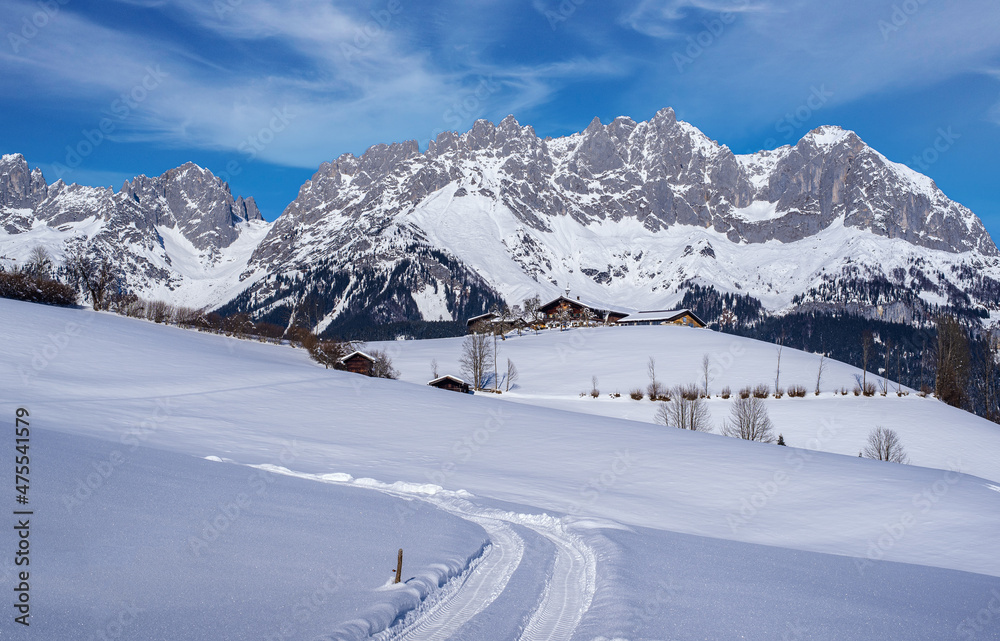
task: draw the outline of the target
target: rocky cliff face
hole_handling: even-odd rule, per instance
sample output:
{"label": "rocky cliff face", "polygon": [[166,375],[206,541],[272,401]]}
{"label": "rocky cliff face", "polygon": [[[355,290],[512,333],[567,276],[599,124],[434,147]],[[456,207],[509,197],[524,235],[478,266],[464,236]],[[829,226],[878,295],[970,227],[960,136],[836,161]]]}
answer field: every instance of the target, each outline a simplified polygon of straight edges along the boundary
{"label": "rocky cliff face", "polygon": [[[297,322],[323,330],[407,320],[462,320],[502,301],[515,303],[530,295],[553,296],[569,287],[574,293],[623,308],[650,309],[676,305],[694,282],[758,299],[766,310],[778,312],[801,306],[906,316],[916,306],[953,305],[1000,318],[1000,253],[976,215],[946,197],[930,179],[884,158],[853,133],[834,127],[818,127],[793,146],[737,156],[664,108],[646,123],[621,117],[605,125],[596,119],[582,132],[562,138],[541,138],[510,116],[496,125],[480,120],[466,133],[443,132],[422,153],[415,141],[374,146],[359,157],[347,154],[321,166],[273,225],[264,224],[252,199],[236,198],[209,172],[190,163],[154,178],[139,176],[118,191],[46,182],[18,156],[4,156],[0,169],[0,253],[27,253],[28,245],[50,232],[67,242],[87,242],[115,256],[140,294],[247,313],[282,324]],[[899,291],[910,297],[900,311]]]}
{"label": "rocky cliff face", "polygon": [[[34,246],[42,245],[59,259],[74,246],[112,258],[119,267],[128,288],[145,297],[171,298],[175,302],[202,306],[213,289],[220,292],[233,280],[227,270],[225,283],[214,282],[213,274],[233,259],[245,265],[249,252],[267,229],[253,199],[233,198],[227,185],[206,170],[190,163],[153,178],[140,176],[124,184],[121,191],[67,184],[60,180],[48,186],[38,168],[30,172],[22,155],[7,155],[0,162],[0,226],[6,234],[0,236],[0,254],[13,261],[23,260]],[[240,236],[253,236],[251,247],[240,247]]]}
{"label": "rocky cliff face", "polygon": [[[990,279],[1000,279],[997,248],[974,213],[947,198],[931,180],[884,158],[852,132],[825,126],[807,134],[797,145],[738,157],[665,109],[646,123],[619,118],[604,126],[596,118],[584,132],[559,139],[542,139],[510,117],[495,125],[479,120],[467,134],[443,133],[422,154],[414,141],[373,147],[360,157],[345,155],[320,167],[254,252],[249,272],[272,274],[251,287],[236,308],[286,317],[298,304],[291,291],[307,292],[319,326],[371,310],[370,290],[391,291],[394,304],[369,320],[459,319],[493,296],[513,302],[532,294],[553,295],[567,287],[590,298],[637,309],[673,305],[689,283],[697,282],[759,297],[772,312],[806,299],[819,303],[817,284],[885,278],[900,288],[915,287],[937,302],[949,305],[954,291],[974,286],[958,274],[971,260]],[[274,274],[296,272],[296,285],[290,288]],[[997,301],[985,294],[972,303],[995,309]]]}

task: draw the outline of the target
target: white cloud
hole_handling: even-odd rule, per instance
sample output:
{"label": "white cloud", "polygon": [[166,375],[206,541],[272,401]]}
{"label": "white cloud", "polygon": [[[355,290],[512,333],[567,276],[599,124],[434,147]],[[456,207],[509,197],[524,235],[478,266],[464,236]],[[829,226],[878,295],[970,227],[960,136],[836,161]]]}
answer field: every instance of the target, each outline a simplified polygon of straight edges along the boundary
{"label": "white cloud", "polygon": [[[63,12],[18,55],[0,54],[0,87],[9,93],[16,91],[55,103],[93,111],[95,124],[121,102],[121,95],[141,86],[150,68],[159,69],[166,78],[129,109],[127,117],[116,121],[115,141],[144,141],[231,151],[247,159],[253,154],[270,162],[310,168],[345,151],[362,151],[371,144],[413,138],[428,139],[435,131],[468,126],[474,119],[527,109],[549,99],[555,86],[566,78],[614,73],[619,67],[607,61],[574,60],[513,68],[479,62],[469,55],[465,64],[442,70],[402,27],[402,16],[385,13],[352,15],[323,0],[232,3],[177,0],[168,8],[180,12],[202,29],[215,33],[222,42],[281,45],[298,64],[271,64],[260,70],[210,57],[182,43],[110,29],[75,13]],[[476,86],[490,77],[491,92],[476,94]],[[35,4],[17,0],[17,9],[31,12]],[[129,4],[151,4],[140,0],[129,0]]]}
{"label": "white cloud", "polygon": [[[740,105],[742,122],[763,124],[806,100],[813,87],[824,85],[835,93],[826,106],[846,103],[872,94],[931,85],[964,74],[977,73],[1000,56],[1000,6],[993,0],[971,0],[961,3],[913,3],[919,8],[909,15],[896,10],[903,3],[872,3],[867,0],[848,0],[832,3],[797,0],[771,6],[751,0],[746,10],[718,34],[697,22],[693,27],[678,18],[691,8],[710,11],[732,10],[743,3],[709,0],[662,2],[643,0],[622,17],[621,23],[641,33],[656,35],[665,52],[658,67],[649,67],[662,86],[707,117],[731,117],[734,103]],[[639,25],[641,17],[652,20]]]}

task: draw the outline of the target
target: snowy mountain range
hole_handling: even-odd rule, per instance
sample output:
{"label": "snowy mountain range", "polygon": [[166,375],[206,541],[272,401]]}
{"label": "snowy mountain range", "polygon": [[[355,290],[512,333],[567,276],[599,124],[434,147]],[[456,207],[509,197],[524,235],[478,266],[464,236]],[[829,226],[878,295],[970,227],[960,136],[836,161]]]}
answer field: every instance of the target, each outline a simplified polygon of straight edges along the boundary
{"label": "snowy mountain range", "polygon": [[[560,138],[541,138],[510,116],[496,125],[480,120],[466,133],[443,132],[422,153],[416,141],[374,146],[359,157],[347,154],[322,165],[274,223],[263,222],[252,199],[233,198],[226,184],[191,163],[153,179],[141,176],[117,191],[56,183],[50,186],[18,156],[4,156],[0,168],[0,255],[22,259],[35,244],[46,244],[58,256],[67,243],[87,242],[97,251],[110,252],[123,267],[129,286],[142,296],[244,312],[282,324],[297,319],[320,329],[406,320],[462,320],[501,300],[514,303],[536,293],[546,298],[565,290],[623,308],[651,309],[675,306],[693,282],[757,298],[773,313],[804,306],[853,307],[863,313],[897,319],[912,317],[914,306],[948,305],[973,310],[981,317],[1000,315],[1000,253],[976,214],[947,198],[930,179],[881,155],[852,132],[826,125],[808,133],[795,145],[738,156],[665,109],[644,123],[621,117],[604,126],[597,118],[583,132]],[[900,290],[910,292],[903,309],[898,303]]]}

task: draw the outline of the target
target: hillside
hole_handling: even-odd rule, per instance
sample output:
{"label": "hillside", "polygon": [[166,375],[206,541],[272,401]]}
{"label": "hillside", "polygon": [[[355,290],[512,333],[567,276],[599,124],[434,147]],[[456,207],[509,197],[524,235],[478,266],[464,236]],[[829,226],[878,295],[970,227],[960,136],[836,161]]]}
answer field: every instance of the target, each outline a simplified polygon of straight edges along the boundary
{"label": "hillside", "polygon": [[[708,409],[717,434],[722,421],[730,418],[731,401],[718,398],[721,391],[728,387],[734,395],[742,387],[766,384],[773,392],[778,361],[777,345],[711,331],[677,326],[552,329],[498,341],[499,370],[504,374],[508,358],[515,364],[519,375],[513,389],[498,398],[515,402],[581,413],[653,423],[657,403],[629,399],[629,391],[648,386],[647,362],[653,356],[658,380],[666,386],[689,385],[704,386],[703,356],[710,358]],[[814,395],[820,356],[784,346],[781,353],[780,386],[802,385],[808,392],[804,398],[769,398],[765,401],[776,432],[783,434],[789,445],[855,457],[863,447],[870,430],[879,425],[898,432],[913,464],[947,470],[955,469],[1000,482],[1000,461],[992,454],[1000,449],[1000,426],[929,397],[925,398],[889,379],[889,394],[870,397],[854,397],[855,378],[862,370],[827,358],[818,396]],[[461,375],[462,338],[417,341],[397,341],[368,344],[389,353],[403,380],[421,385],[432,379],[431,362],[437,360],[439,374]],[[600,398],[591,398],[592,377],[596,377]],[[882,375],[869,373],[867,379],[882,383]],[[900,398],[897,388],[909,394]],[[489,367],[492,372],[492,348]]]}
{"label": "hillside", "polygon": [[[399,621],[399,638],[415,638],[447,619],[449,630],[486,639],[655,638],[669,628],[678,638],[715,637],[775,638],[796,620],[820,638],[884,639],[902,626],[916,638],[944,638],[987,603],[1000,575],[993,534],[1000,525],[998,484],[981,476],[747,442],[633,421],[507,401],[486,395],[460,395],[398,381],[374,380],[318,367],[300,350],[203,334],[90,311],[60,309],[0,300],[0,320],[9,337],[4,354],[15,367],[0,371],[4,412],[29,406],[35,429],[102,440],[74,445],[82,454],[67,469],[82,472],[108,448],[149,447],[148,464],[128,466],[129,484],[113,476],[99,502],[121,495],[137,516],[148,510],[131,488],[166,482],[176,487],[179,473],[199,484],[225,484],[229,474],[201,465],[178,463],[171,453],[226,461],[215,465],[256,465],[258,469],[423,502],[485,528],[492,545],[467,568],[469,584],[448,583],[439,605],[428,602]],[[96,514],[84,509],[38,528],[61,533],[45,548],[52,559],[92,545],[94,539],[68,536]],[[276,485],[301,497],[302,528],[322,527],[314,514],[349,498]],[[979,475],[993,474],[976,456],[997,458],[997,441],[974,434],[986,428],[970,420],[962,455],[978,466]],[[241,522],[230,540],[239,550],[265,532],[271,508]],[[189,517],[171,507],[119,525],[127,540],[164,519]],[[733,379],[771,369],[747,340],[745,360],[729,369]],[[36,496],[47,513],[58,514],[65,475]],[[917,433],[941,428],[916,413],[904,441],[923,457]],[[133,564],[99,569],[122,587],[139,585]],[[168,608],[182,603],[171,582],[146,587]],[[53,438],[42,438],[34,455],[59,461]],[[523,357],[525,390],[545,368]],[[788,354],[789,377],[804,371],[807,356]],[[476,542],[437,521],[459,548]],[[360,505],[357,518],[384,520],[384,511]],[[414,534],[404,527],[402,539],[381,542],[390,554]],[[830,369],[831,386],[850,374],[844,365]],[[349,574],[352,590],[378,586]],[[429,568],[457,557],[441,554],[438,561],[422,555]],[[106,605],[124,597],[112,589],[101,598]],[[211,593],[192,612],[213,610]],[[557,343],[559,332],[528,339]],[[952,411],[944,419],[956,425],[962,415]],[[565,392],[580,386],[576,380],[560,384]],[[258,593],[251,581],[237,590]],[[731,608],[737,593],[745,607]],[[620,375],[633,377],[630,361]],[[61,602],[75,603],[67,590]]]}

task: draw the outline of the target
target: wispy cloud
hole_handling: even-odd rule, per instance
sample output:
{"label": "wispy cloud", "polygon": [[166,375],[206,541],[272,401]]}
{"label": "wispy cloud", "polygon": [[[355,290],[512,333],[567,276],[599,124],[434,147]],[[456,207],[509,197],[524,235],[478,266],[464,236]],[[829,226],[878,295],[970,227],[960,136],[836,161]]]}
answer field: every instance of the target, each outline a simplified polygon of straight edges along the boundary
{"label": "wispy cloud", "polygon": [[[161,90],[150,91],[115,132],[116,139],[240,152],[252,138],[267,128],[277,109],[291,116],[291,122],[259,151],[259,157],[290,166],[311,167],[346,150],[359,151],[378,141],[393,141],[415,136],[429,138],[433,132],[503,112],[525,109],[549,99],[562,81],[582,75],[614,73],[614,63],[577,58],[534,65],[506,66],[468,56],[463,64],[440,64],[405,26],[406,12],[419,10],[405,2],[398,13],[377,7],[374,12],[356,12],[325,1],[221,2],[146,2],[127,0],[129,4],[170,12],[222,43],[216,58],[182,39],[151,33],[135,33],[102,25],[82,15],[65,12],[20,54],[0,53],[0,87],[9,92],[22,91],[63,104],[90,105],[96,122],[123,92],[129,92],[155,66],[166,76]],[[473,109],[454,111],[482,79],[489,79],[495,89]],[[225,53],[226,43],[247,52],[246,60]],[[16,10],[32,12],[34,3],[14,0]]]}

